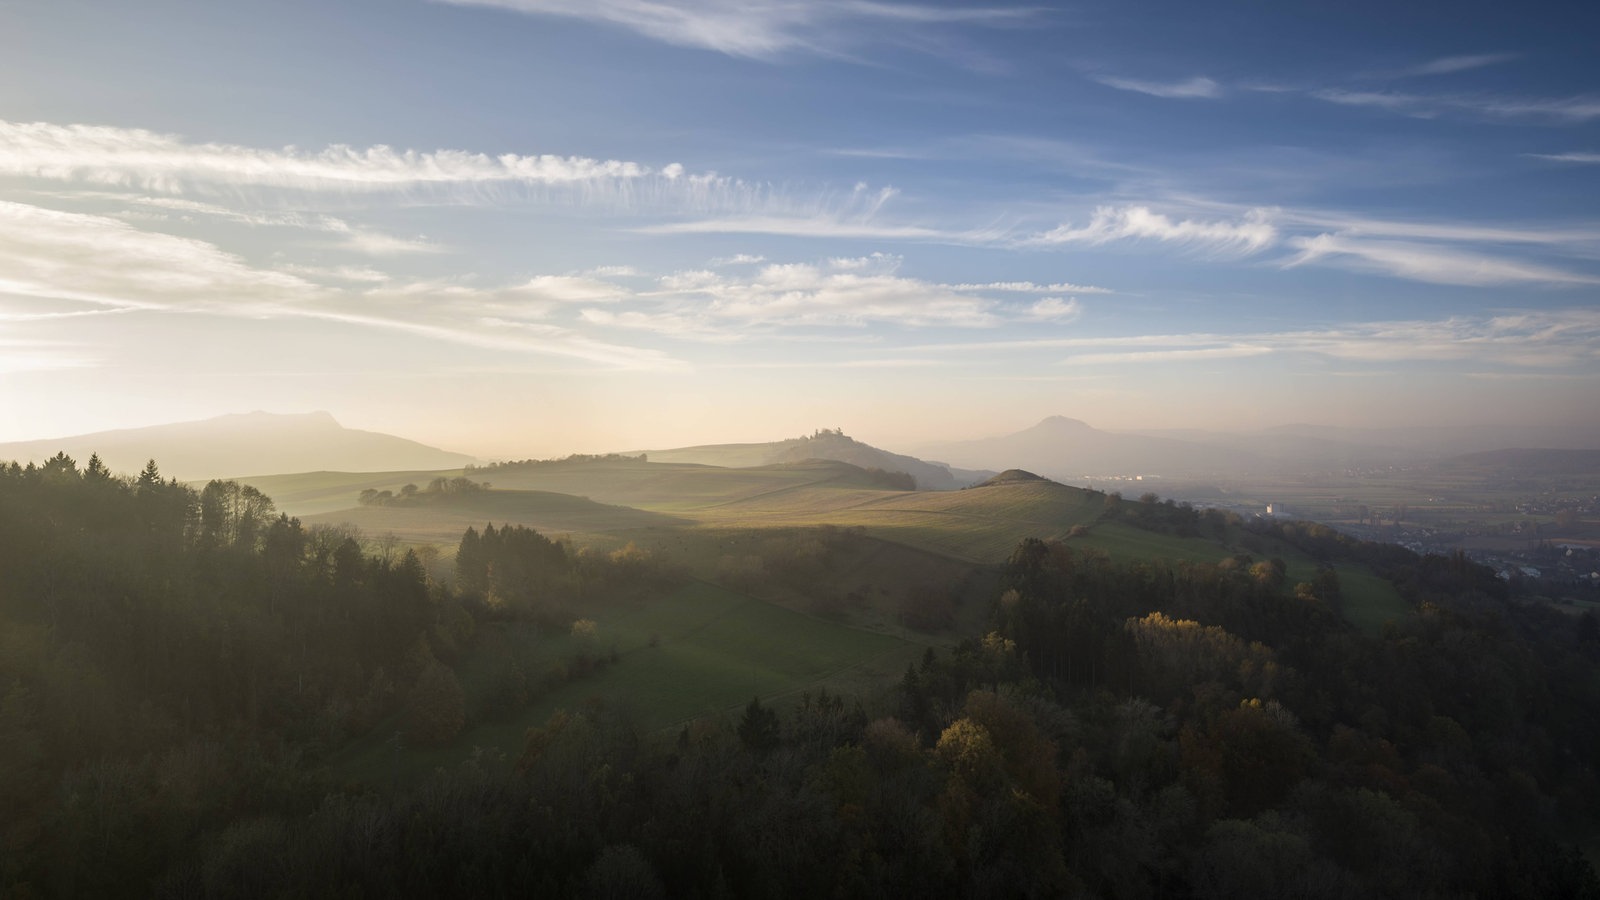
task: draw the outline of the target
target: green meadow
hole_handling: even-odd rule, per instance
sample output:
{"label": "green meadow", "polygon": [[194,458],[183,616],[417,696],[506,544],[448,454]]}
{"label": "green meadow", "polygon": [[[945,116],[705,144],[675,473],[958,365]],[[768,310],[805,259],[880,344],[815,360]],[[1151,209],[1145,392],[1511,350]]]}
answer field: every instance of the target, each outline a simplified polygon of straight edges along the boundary
{"label": "green meadow", "polygon": [[[1191,560],[1216,563],[1242,552],[1285,560],[1289,585],[1314,579],[1318,563],[1285,543],[1243,550],[1243,535],[1181,537],[1101,518],[1105,495],[1044,480],[1012,480],[947,492],[887,490],[849,464],[820,460],[739,468],[612,458],[478,469],[468,474],[492,489],[416,506],[356,506],[354,497],[367,488],[391,490],[459,472],[323,472],[252,480],[288,511],[306,515],[306,522],[355,525],[368,535],[393,535],[404,544],[434,544],[448,556],[468,525],[519,524],[584,545],[611,550],[631,541],[659,552],[704,578],[714,578],[725,557],[758,552],[765,537],[823,525],[858,529],[871,538],[927,555],[897,570],[878,568],[878,577],[837,583],[841,592],[906,585],[932,558],[982,566],[1001,563],[1024,537],[1068,541],[1070,548],[1102,552],[1114,560]],[[1348,620],[1369,632],[1409,613],[1394,588],[1358,564],[1338,567]],[[878,609],[855,618],[887,633],[894,632],[893,613]],[[1331,504],[1347,485],[1331,485],[1314,495]],[[763,598],[802,608],[802,602],[779,591]],[[950,567],[933,567],[950,578]]]}
{"label": "green meadow", "polygon": [[[514,760],[522,749],[528,729],[543,724],[558,711],[600,705],[622,710],[645,730],[661,730],[697,717],[731,715],[755,696],[779,704],[804,692],[825,689],[849,696],[897,675],[924,652],[925,644],[828,622],[702,582],[693,582],[666,595],[645,600],[603,603],[583,613],[596,624],[596,636],[586,644],[569,632],[543,633],[527,624],[504,625],[492,641],[516,653],[471,653],[457,668],[469,710],[479,715],[450,743],[434,747],[406,747],[393,740],[399,724],[376,727],[372,735],[345,748],[328,762],[335,781],[373,781],[396,775],[406,777],[457,763],[478,749],[498,751]],[[616,660],[543,692],[525,706],[485,716],[490,697],[512,657],[535,677],[552,666],[565,666],[583,649],[609,656],[614,649]]]}

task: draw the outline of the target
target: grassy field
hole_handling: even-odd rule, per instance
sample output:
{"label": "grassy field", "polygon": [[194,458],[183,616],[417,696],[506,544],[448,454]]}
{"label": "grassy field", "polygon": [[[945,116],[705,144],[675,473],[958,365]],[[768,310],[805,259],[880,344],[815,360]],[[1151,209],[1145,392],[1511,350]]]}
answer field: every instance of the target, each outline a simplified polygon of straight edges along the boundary
{"label": "grassy field", "polygon": [[357,473],[329,471],[244,477],[235,480],[254,486],[272,499],[279,510],[294,516],[303,517],[357,507],[357,494],[366,489],[395,491],[407,483],[425,486],[436,477],[453,477],[461,474],[461,470],[445,471],[414,471]]}
{"label": "grassy field", "polygon": [[[395,491],[402,483],[427,483],[426,473],[362,474],[316,473],[261,481],[261,489],[286,491],[285,509],[316,508],[344,499],[341,510],[305,516],[308,522],[352,523],[369,535],[394,534],[402,543],[438,545],[446,561],[464,529],[488,524],[519,524],[606,550],[633,540],[704,578],[715,578],[726,558],[761,553],[761,545],[790,531],[827,525],[861,529],[867,536],[916,553],[886,554],[857,566],[860,578],[839,580],[837,591],[860,591],[875,604],[852,616],[859,624],[893,634],[895,597],[884,593],[933,576],[954,579],[961,570],[930,563],[934,558],[976,566],[1000,563],[1026,538],[1066,539],[1077,525],[1086,530],[1070,540],[1071,547],[1102,551],[1115,560],[1186,560],[1215,563],[1254,543],[1242,534],[1229,534],[1222,542],[1206,537],[1183,538],[1144,530],[1122,522],[1099,522],[1105,503],[1101,494],[1046,481],[1016,481],[947,492],[888,490],[875,486],[862,470],[840,463],[819,461],[741,469],[611,458],[479,471],[471,476],[494,486],[488,492],[415,507],[354,507],[355,493],[367,487]],[[1360,566],[1340,569],[1349,620],[1372,632],[1408,612],[1391,587]],[[1258,559],[1283,558],[1290,584],[1314,579],[1317,563],[1291,546],[1275,543],[1249,551]],[[1347,503],[1342,485],[1328,485],[1301,496],[1303,502]],[[762,597],[794,609],[806,609],[803,597],[780,589]]]}
{"label": "grassy field", "polygon": [[[824,687],[849,694],[880,685],[922,654],[924,644],[835,624],[696,581],[664,597],[646,601],[608,604],[589,614],[598,625],[597,646],[617,650],[617,662],[538,697],[532,704],[495,720],[474,723],[453,742],[440,747],[408,748],[393,740],[399,723],[386,723],[330,760],[329,768],[335,780],[368,782],[415,775],[464,760],[476,748],[500,750],[513,760],[520,754],[527,728],[544,723],[555,711],[598,702],[627,710],[644,730],[659,730],[698,716],[732,714],[753,696],[775,701]],[[577,651],[571,634],[540,636],[525,627],[508,635],[536,666],[568,659]],[[495,661],[483,653],[462,661],[460,675],[470,709],[482,707],[493,680]]]}
{"label": "grassy field", "polygon": [[1091,523],[1101,510],[1099,495],[1049,482],[1006,484],[948,492],[887,490],[873,485],[859,469],[833,462],[812,462],[744,469],[621,460],[549,465],[474,473],[473,477],[494,485],[489,493],[443,504],[411,507],[358,507],[354,499],[361,489],[397,490],[412,472],[394,475],[319,473],[253,481],[286,511],[312,522],[355,524],[368,534],[392,533],[407,543],[453,543],[469,524],[480,527],[487,522],[523,524],[547,532],[590,536],[687,525],[727,528],[810,526],[824,524],[861,527],[885,539],[967,561],[985,563],[1002,561],[1023,537],[1063,537],[1073,525]]}
{"label": "grassy field", "polygon": [[661,528],[692,524],[691,520],[636,508],[598,503],[582,497],[543,491],[493,491],[444,498],[440,501],[411,506],[360,506],[302,517],[305,524],[353,524],[369,535],[394,534],[406,543],[435,543],[454,547],[468,526],[482,529],[486,523],[525,525],[546,534],[595,535],[649,528]]}
{"label": "grassy field", "polygon": [[1341,565],[1335,567],[1343,597],[1343,614],[1346,619],[1371,635],[1381,634],[1386,622],[1403,620],[1413,612],[1393,585],[1374,574],[1363,566]]}
{"label": "grassy field", "polygon": [[[1114,560],[1189,560],[1215,563],[1235,554],[1234,545],[1241,542],[1241,534],[1230,534],[1226,543],[1199,538],[1185,538],[1151,532],[1126,524],[1113,522],[1096,525],[1086,536],[1069,541],[1069,547],[1102,550]],[[1346,619],[1370,634],[1379,634],[1385,622],[1406,618],[1412,611],[1393,586],[1362,565],[1345,563],[1333,566],[1339,579]],[[1275,540],[1264,544],[1250,554],[1257,560],[1277,558],[1285,561],[1287,585],[1313,581],[1319,568],[1317,561],[1294,547]]]}

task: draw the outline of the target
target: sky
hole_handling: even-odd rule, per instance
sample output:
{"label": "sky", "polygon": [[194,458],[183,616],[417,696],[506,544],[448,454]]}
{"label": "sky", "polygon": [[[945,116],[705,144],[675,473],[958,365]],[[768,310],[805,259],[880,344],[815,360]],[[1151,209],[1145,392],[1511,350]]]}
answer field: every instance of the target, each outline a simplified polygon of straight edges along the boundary
{"label": "sky", "polygon": [[1062,414],[1108,429],[1594,423],[1600,387],[1600,12],[1596,3],[1108,2],[1018,4],[916,0],[307,0],[114,3],[0,0],[0,443],[249,412],[329,411],[343,423],[497,459],[784,438],[832,427],[885,447],[998,435]]}

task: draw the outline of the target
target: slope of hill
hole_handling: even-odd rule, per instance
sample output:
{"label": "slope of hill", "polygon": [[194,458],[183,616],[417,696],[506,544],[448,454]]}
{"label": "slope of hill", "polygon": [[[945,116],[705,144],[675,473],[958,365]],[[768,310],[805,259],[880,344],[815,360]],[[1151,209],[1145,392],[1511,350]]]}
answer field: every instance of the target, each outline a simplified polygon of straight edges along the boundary
{"label": "slope of hill", "polygon": [[406,540],[437,542],[454,527],[457,535],[473,518],[555,527],[552,502],[529,505],[523,499],[563,494],[583,503],[593,516],[561,516],[561,530],[614,533],[628,529],[685,522],[711,528],[774,528],[819,525],[859,526],[886,539],[972,562],[1000,562],[1023,537],[1062,537],[1075,525],[1092,523],[1104,508],[1102,495],[1039,478],[1015,475],[961,491],[908,491],[887,489],[865,469],[828,459],[741,469],[616,458],[502,466],[474,471],[469,477],[493,486],[485,495],[471,500],[475,509],[356,508],[356,496],[362,488],[399,489],[400,475],[350,474],[342,484],[333,472],[306,476],[316,487],[286,494],[302,476],[253,479],[249,482],[272,495],[298,498],[281,502],[280,507],[297,516],[316,509],[309,521],[351,522],[370,532],[391,531]]}
{"label": "slope of hill", "polygon": [[648,451],[648,456],[652,461],[696,464],[741,468],[817,459],[845,462],[864,469],[878,469],[909,474],[915,479],[917,488],[925,490],[950,490],[984,480],[990,473],[953,469],[945,464],[889,452],[858,441],[838,431],[823,430],[809,436],[764,443],[711,445]]}
{"label": "slope of hill", "polygon": [[1025,470],[1017,469],[1008,469],[974,486],[984,487],[1007,484],[1023,483],[1047,481],[1048,479]]}
{"label": "slope of hill", "polygon": [[458,468],[475,461],[472,457],[439,449],[410,440],[381,433],[344,428],[329,413],[273,414],[258,411],[195,421],[0,445],[0,460],[42,461],[62,451],[83,463],[94,453],[114,472],[138,472],[149,459],[156,459],[164,476],[191,480],[273,473],[337,470],[364,472]]}
{"label": "slope of hill", "polygon": [[482,528],[486,523],[523,525],[547,534],[597,535],[644,528],[692,524],[681,517],[629,507],[598,503],[586,498],[542,491],[494,490],[442,498],[436,502],[410,506],[365,506],[304,516],[305,524],[351,524],[370,535],[393,534],[411,542],[454,545],[468,527]]}

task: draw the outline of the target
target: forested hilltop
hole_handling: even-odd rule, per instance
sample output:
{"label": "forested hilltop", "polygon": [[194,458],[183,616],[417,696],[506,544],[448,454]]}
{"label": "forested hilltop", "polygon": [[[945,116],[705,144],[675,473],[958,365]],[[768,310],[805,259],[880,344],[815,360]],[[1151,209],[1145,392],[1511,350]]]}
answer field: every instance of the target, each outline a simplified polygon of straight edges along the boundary
{"label": "forested hilltop", "polygon": [[486,751],[425,776],[338,777],[329,763],[356,738],[391,733],[396,746],[449,738],[471,717],[497,714],[465,701],[470,671],[517,623],[570,634],[578,653],[555,671],[518,670],[492,690],[504,707],[524,704],[546,681],[637,664],[595,643],[585,609],[623,597],[643,606],[684,575],[638,547],[595,553],[516,527],[472,529],[462,537],[451,585],[430,579],[424,557],[329,526],[306,528],[253,488],[219,480],[199,491],[162,477],[154,462],[132,479],[60,455],[41,466],[0,466],[0,810],[0,892],[24,896],[593,896],[1600,897],[1600,882],[1581,852],[1600,824],[1600,627],[1516,600],[1490,571],[1470,562],[1351,542],[1317,527],[1272,526],[1272,535],[1329,564],[1359,558],[1393,584],[1417,613],[1375,635],[1340,618],[1337,578],[1291,586],[1279,561],[1236,555],[1218,562],[1117,562],[1069,543],[1023,540],[1002,569],[982,628],[859,697],[819,691],[649,732],[624,705],[586,702],[528,731],[514,754]]}

